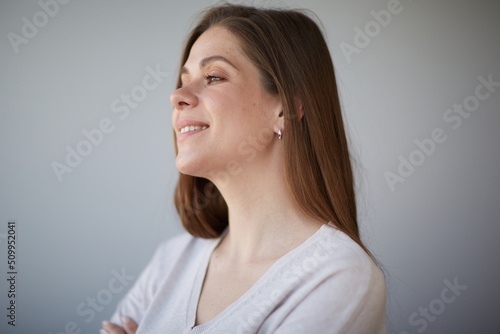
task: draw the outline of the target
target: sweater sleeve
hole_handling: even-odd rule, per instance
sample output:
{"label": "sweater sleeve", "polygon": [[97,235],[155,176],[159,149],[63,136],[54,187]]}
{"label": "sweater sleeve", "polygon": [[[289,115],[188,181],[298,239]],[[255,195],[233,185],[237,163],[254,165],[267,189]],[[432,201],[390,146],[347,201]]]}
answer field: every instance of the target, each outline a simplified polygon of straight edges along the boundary
{"label": "sweater sleeve", "polygon": [[351,267],[333,273],[308,293],[287,316],[275,332],[276,334],[295,333],[299,334],[322,333],[336,333],[363,334],[372,333],[381,334],[386,332],[385,306],[386,294],[385,281],[381,272],[372,262],[370,265]]}
{"label": "sweater sleeve", "polygon": [[146,312],[153,301],[163,281],[172,269],[179,255],[187,245],[193,238],[185,232],[183,234],[168,240],[159,246],[155,252],[152,258],[140,275],[132,287],[122,300],[118,304],[117,308],[110,320],[110,322],[121,325],[120,317],[125,315],[130,317],[138,324],[140,324]]}
{"label": "sweater sleeve", "polygon": [[121,325],[120,317],[125,315],[130,317],[138,324],[140,323],[148,306],[153,298],[155,293],[155,280],[158,276],[158,263],[164,246],[160,246],[156,251],[153,257],[142,272],[132,287],[119,303],[113,315],[110,320],[110,322]]}

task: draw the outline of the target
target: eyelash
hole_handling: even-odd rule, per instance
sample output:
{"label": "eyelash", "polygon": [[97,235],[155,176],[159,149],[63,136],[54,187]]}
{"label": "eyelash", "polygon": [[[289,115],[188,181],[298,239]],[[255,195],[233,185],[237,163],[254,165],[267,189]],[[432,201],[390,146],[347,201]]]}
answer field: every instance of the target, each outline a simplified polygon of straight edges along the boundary
{"label": "eyelash", "polygon": [[[205,80],[209,81],[208,82],[208,84],[212,84],[212,83],[224,80],[223,78],[219,76],[211,75],[205,74],[207,75],[204,75]],[[180,86],[179,88],[183,87],[184,83],[182,82],[180,82]],[[212,81],[210,80],[215,79],[217,80]]]}
{"label": "eyelash", "polygon": [[[209,74],[205,75],[204,74],[204,78],[208,81],[208,84],[212,84],[211,83],[223,80],[223,78],[217,76],[211,75],[207,75]],[[210,80],[215,79],[217,80],[212,81]]]}

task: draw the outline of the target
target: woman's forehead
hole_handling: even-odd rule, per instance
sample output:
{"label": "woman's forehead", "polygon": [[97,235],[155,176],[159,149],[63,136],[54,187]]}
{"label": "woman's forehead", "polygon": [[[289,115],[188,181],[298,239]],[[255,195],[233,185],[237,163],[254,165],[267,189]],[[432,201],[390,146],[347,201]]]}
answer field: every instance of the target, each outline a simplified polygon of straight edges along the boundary
{"label": "woman's forehead", "polygon": [[234,34],[222,27],[212,27],[203,33],[195,42],[191,48],[188,59],[184,65],[187,67],[201,63],[203,59],[215,56],[219,56],[224,58],[234,65],[238,62],[243,61],[245,57],[242,52],[239,41]]}

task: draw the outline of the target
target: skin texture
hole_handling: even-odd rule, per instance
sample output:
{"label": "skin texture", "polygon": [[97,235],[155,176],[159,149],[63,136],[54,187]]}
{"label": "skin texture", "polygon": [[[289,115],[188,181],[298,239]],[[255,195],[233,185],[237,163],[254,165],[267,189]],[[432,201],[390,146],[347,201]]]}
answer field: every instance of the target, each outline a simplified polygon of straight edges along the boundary
{"label": "skin texture", "polygon": [[[261,87],[259,71],[242,52],[237,38],[224,28],[215,26],[203,33],[194,44],[182,71],[182,87],[172,93],[171,100],[174,107],[172,121],[177,137],[178,152],[175,163],[181,173],[207,178],[217,186],[229,207],[229,229],[211,256],[198,306],[196,324],[202,324],[212,319],[243,294],[258,280],[275,261],[301,244],[318,230],[322,224],[303,213],[292,198],[283,173],[283,148],[277,134],[280,129],[287,135],[283,128],[282,103],[278,95],[269,94]],[[107,333],[134,333],[135,323],[127,323],[124,332],[116,325],[108,324],[103,327]],[[179,129],[187,125],[207,126],[206,129],[182,135]]]}

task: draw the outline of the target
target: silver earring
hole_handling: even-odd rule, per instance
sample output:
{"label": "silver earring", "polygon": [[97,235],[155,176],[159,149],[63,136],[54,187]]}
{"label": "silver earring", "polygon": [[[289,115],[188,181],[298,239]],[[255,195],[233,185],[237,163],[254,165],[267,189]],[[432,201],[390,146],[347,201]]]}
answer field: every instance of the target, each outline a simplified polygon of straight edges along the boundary
{"label": "silver earring", "polygon": [[278,131],[278,139],[280,139],[281,141],[282,137],[282,132],[280,128]]}

